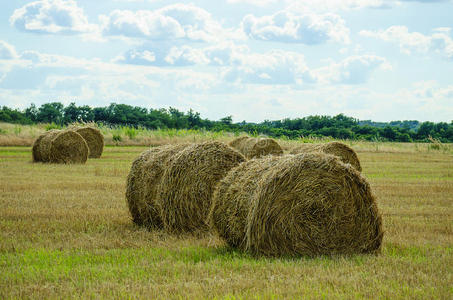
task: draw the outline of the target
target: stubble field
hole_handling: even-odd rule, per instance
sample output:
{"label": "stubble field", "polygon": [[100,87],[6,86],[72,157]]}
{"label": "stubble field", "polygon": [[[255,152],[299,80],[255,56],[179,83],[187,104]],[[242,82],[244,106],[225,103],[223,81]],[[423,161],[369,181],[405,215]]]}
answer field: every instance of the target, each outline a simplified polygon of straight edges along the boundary
{"label": "stubble field", "polygon": [[378,200],[378,205],[383,215],[385,235],[381,255],[360,255],[345,257],[289,258],[257,258],[229,249],[214,234],[202,237],[188,235],[174,236],[159,232],[150,232],[132,225],[125,202],[125,182],[132,160],[148,147],[107,146],[101,159],[88,161],[86,165],[52,165],[31,163],[31,147],[0,147],[0,298],[213,298],[220,299],[341,298],[435,298],[452,299],[453,293],[453,153],[449,151],[428,151],[409,144],[383,146],[367,144],[355,146],[363,167],[363,173],[369,180]]}

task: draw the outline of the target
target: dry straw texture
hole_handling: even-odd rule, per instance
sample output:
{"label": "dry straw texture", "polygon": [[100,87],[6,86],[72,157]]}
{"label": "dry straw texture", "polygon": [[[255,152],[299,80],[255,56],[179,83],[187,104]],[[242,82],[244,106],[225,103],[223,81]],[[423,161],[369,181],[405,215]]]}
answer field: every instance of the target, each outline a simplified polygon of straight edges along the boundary
{"label": "dry straw texture", "polygon": [[229,244],[254,254],[274,256],[297,256],[304,255],[311,256],[329,254],[371,253],[379,251],[383,236],[381,218],[369,185],[359,172],[347,164],[342,163],[337,157],[320,153],[310,153],[278,158],[274,157],[249,161],[232,170],[220,183],[214,195],[210,215],[211,221],[219,233]]}
{"label": "dry straw texture", "polygon": [[38,137],[34,144],[32,149],[33,159],[36,162],[65,163],[85,163],[88,157],[89,150],[86,142],[81,135],[73,131],[68,130],[64,131],[60,130],[51,130]]}
{"label": "dry straw texture", "polygon": [[337,156],[342,162],[350,164],[359,171],[362,171],[361,165],[358,157],[356,153],[353,149],[346,145],[342,143],[338,142],[331,142],[324,144],[317,144],[305,143],[300,145],[296,147],[289,152],[292,154],[309,153],[316,152],[320,152]]}
{"label": "dry straw texture", "polygon": [[210,211],[208,219],[211,226],[215,228],[219,234],[230,246],[245,249],[246,222],[251,203],[250,198],[258,187],[259,177],[263,172],[267,171],[274,166],[280,161],[280,157],[270,156],[259,161],[255,160],[250,160],[241,164],[237,167],[231,170],[228,174],[219,184],[213,195],[213,204]]}
{"label": "dry straw texture", "polygon": [[162,176],[167,165],[168,159],[174,156],[174,155],[188,146],[187,144],[181,144],[179,145],[170,145],[152,148],[142,153],[133,163],[129,174],[127,180],[126,198],[128,207],[134,223],[145,226],[151,229],[159,229],[163,228],[160,210],[157,199],[157,191],[160,184]]}
{"label": "dry straw texture", "polygon": [[257,158],[262,157],[268,155],[283,155],[283,150],[279,144],[275,140],[268,138],[256,138],[244,137],[240,137],[230,142],[230,146],[236,149],[240,152],[248,159]]}
{"label": "dry straw texture", "polygon": [[81,135],[85,140],[86,141],[89,148],[89,158],[100,158],[102,154],[104,146],[104,137],[100,131],[98,129],[90,127],[85,127],[81,128],[78,128],[74,130]]}
{"label": "dry straw texture", "polygon": [[159,190],[158,202],[160,200],[160,205],[164,227],[167,231],[175,233],[203,231],[209,228],[206,223],[207,216],[212,200],[212,195],[217,184],[230,170],[245,160],[242,155],[224,144],[217,142],[206,142],[204,143],[191,145],[171,158],[163,175]]}

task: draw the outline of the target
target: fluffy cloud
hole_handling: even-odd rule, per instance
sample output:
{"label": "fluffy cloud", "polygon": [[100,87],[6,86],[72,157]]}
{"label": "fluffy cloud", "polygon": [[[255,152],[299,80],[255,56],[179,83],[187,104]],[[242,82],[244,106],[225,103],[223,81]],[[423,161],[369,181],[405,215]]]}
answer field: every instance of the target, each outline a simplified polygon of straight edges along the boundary
{"label": "fluffy cloud", "polygon": [[400,0],[398,1],[407,2],[418,2],[425,3],[442,2],[448,2],[452,0]]}
{"label": "fluffy cloud", "polygon": [[324,82],[344,84],[360,84],[367,81],[373,71],[379,68],[389,69],[390,67],[385,58],[372,55],[362,55],[358,56],[351,56],[338,63],[332,63],[330,66],[314,70],[314,72],[320,80]]}
{"label": "fluffy cloud", "polygon": [[320,15],[314,13],[294,14],[288,11],[282,11],[270,16],[256,17],[252,15],[245,16],[242,22],[242,28],[245,34],[253,39],[267,41],[273,41],[289,43],[318,44],[323,43],[330,40],[347,43],[349,42],[349,30],[345,25],[345,21],[339,16],[335,14],[324,14]]}
{"label": "fluffy cloud", "polygon": [[17,58],[17,54],[14,47],[11,45],[3,41],[0,41],[0,59],[4,60],[8,60]]}
{"label": "fluffy cloud", "polygon": [[298,53],[292,52],[288,52],[277,50],[273,50],[264,54],[252,53],[245,53],[237,57],[238,65],[227,69],[223,76],[226,81],[242,83],[259,84],[294,84],[313,83],[315,80],[305,62],[304,56]]}
{"label": "fluffy cloud", "polygon": [[215,39],[217,34],[222,31],[221,26],[213,20],[210,14],[205,10],[194,5],[178,4],[174,4],[154,11],[148,10],[141,10],[136,12],[125,10],[115,10],[108,16],[101,16],[100,18],[103,24],[103,34],[109,36],[119,36],[145,38],[151,40],[160,40],[185,39],[193,41],[210,41]]}
{"label": "fluffy cloud", "polygon": [[421,3],[446,2],[450,2],[453,0],[312,0],[308,1],[292,0],[227,0],[228,3],[235,4],[246,4],[258,6],[268,6],[281,3],[284,3],[293,9],[315,11],[326,11],[345,10],[369,8],[380,9],[390,8],[399,5],[404,2],[417,2]]}
{"label": "fluffy cloud", "polygon": [[448,98],[453,99],[453,85],[443,87],[439,85],[435,80],[431,80],[429,81],[423,81],[414,83],[413,87],[414,88],[407,92],[419,98],[437,99]]}
{"label": "fluffy cloud", "polygon": [[123,55],[115,59],[115,62],[123,64],[169,67],[198,66],[209,66],[222,67],[215,72],[221,72],[223,80],[227,82],[241,84],[295,85],[306,88],[321,82],[325,84],[360,84],[366,82],[374,70],[381,68],[386,69],[391,68],[385,58],[373,55],[361,55],[351,56],[338,63],[332,61],[329,66],[311,70],[306,64],[304,55],[295,52],[279,50],[273,50],[263,53],[254,53],[247,46],[230,43],[225,43],[220,45],[201,48],[194,48],[186,45],[179,47],[169,47],[143,48],[139,50],[130,50]]}
{"label": "fluffy cloud", "polygon": [[246,46],[238,46],[231,42],[225,42],[217,45],[200,48],[195,48],[187,45],[177,46],[166,43],[150,44],[146,44],[137,49],[133,49],[114,59],[114,62],[125,64],[166,67],[171,66],[177,67],[181,66],[198,65],[225,66],[229,66],[240,63],[241,55],[250,49]]}
{"label": "fluffy cloud", "polygon": [[313,0],[309,1],[289,0],[280,1],[278,0],[262,0],[264,1],[256,0],[227,0],[227,2],[236,4],[237,3],[245,3],[258,6],[264,6],[281,3],[282,2],[294,8],[303,9],[301,10],[320,11],[347,10],[349,9],[372,8],[385,8],[389,7],[389,2],[392,3],[393,2],[397,3],[399,1],[393,0]]}
{"label": "fluffy cloud", "polygon": [[406,26],[392,26],[385,30],[373,31],[364,30],[359,33],[363,36],[370,37],[382,40],[387,42],[391,42],[399,45],[401,52],[406,54],[417,53],[425,54],[431,51],[439,53],[448,59],[453,60],[453,40],[450,35],[451,31],[451,28],[436,28],[431,35],[427,35],[417,32],[410,32]]}
{"label": "fluffy cloud", "polygon": [[32,2],[20,8],[15,10],[13,14],[10,18],[10,23],[18,29],[23,31],[39,33],[66,34],[74,34],[94,31],[96,26],[89,24],[88,20],[83,11],[83,9],[78,7],[76,2],[72,0],[40,0],[38,1]]}

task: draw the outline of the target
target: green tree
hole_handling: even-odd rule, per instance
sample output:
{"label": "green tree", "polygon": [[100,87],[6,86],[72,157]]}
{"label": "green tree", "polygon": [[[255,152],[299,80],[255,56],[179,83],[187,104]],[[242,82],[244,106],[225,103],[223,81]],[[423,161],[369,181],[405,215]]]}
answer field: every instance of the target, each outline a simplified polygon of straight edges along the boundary
{"label": "green tree", "polygon": [[49,103],[41,105],[38,112],[37,117],[37,121],[43,123],[51,123],[62,124],[63,122],[64,105],[59,102],[51,102],[53,103]]}
{"label": "green tree", "polygon": [[232,117],[231,115],[220,119],[220,122],[225,125],[231,125],[232,123]]}
{"label": "green tree", "polygon": [[26,108],[25,112],[25,116],[33,122],[36,122],[37,120],[39,111],[38,110],[34,103],[33,103],[29,106],[31,107]]}

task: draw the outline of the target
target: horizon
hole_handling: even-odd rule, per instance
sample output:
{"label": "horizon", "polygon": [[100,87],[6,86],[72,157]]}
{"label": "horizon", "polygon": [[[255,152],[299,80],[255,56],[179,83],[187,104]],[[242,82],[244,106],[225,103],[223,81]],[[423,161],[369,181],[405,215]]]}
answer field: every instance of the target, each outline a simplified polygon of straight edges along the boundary
{"label": "horizon", "polygon": [[266,120],[278,120],[343,114],[361,121],[385,122],[398,121],[453,122],[453,84],[450,78],[453,67],[453,21],[449,12],[453,11],[453,1],[449,0],[368,0],[286,1],[224,0],[221,5],[204,0],[196,0],[186,4],[180,1],[140,0],[90,1],[86,0],[45,0],[21,1],[3,3],[0,18],[0,105],[23,110],[33,102],[38,107],[44,103],[60,102],[66,106],[73,101],[78,106],[103,107],[116,103],[155,109],[173,107],[185,113],[192,109],[206,119],[217,120],[231,115],[234,122],[260,123]]}

